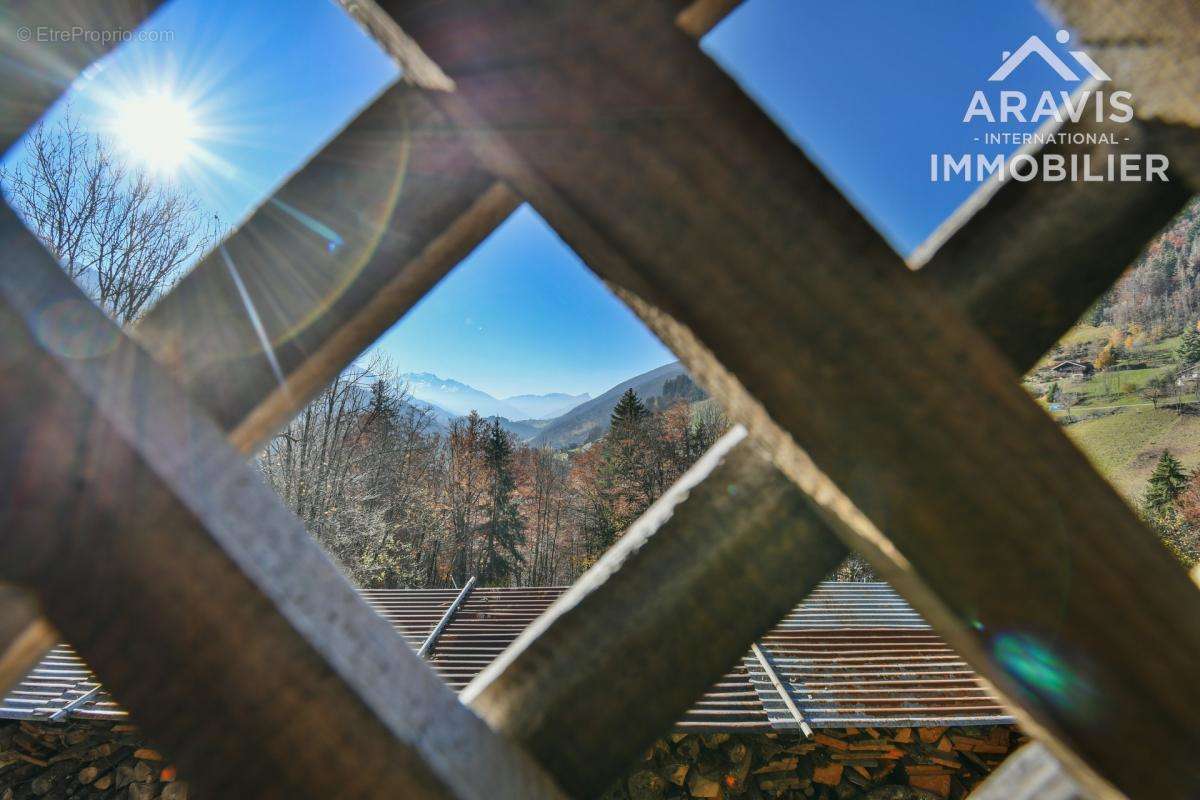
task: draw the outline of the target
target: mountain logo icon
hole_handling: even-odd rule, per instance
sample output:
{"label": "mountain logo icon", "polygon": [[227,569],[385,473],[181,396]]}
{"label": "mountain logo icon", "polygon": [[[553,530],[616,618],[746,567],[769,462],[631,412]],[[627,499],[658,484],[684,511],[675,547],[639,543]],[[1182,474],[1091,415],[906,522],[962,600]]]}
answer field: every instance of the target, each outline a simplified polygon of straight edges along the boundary
{"label": "mountain logo icon", "polygon": [[[1081,81],[1082,77],[1044,43],[1037,35],[1029,37],[1015,52],[1003,51],[1001,66],[989,77],[989,81],[1003,81],[1027,59],[1034,54],[1039,55],[1062,79],[1070,81]],[[1071,50],[1070,54],[1078,64],[1091,78],[1101,81],[1111,81],[1110,76],[1083,50]],[[1066,44],[1070,38],[1070,33],[1065,30],[1059,30],[1056,35],[1056,40],[1061,44]]]}

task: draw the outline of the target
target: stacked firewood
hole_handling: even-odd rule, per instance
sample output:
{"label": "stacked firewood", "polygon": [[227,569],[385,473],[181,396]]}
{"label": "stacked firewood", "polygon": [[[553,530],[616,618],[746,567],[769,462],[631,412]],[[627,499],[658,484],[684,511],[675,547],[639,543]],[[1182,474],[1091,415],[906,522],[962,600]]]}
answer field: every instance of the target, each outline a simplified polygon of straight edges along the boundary
{"label": "stacked firewood", "polygon": [[606,793],[605,800],[668,800],[672,798],[813,798],[817,800],[864,798],[871,800],[959,800],[994,769],[1024,738],[1011,726],[968,728],[848,728],[816,731],[810,739],[797,734],[679,734],[655,742],[644,754],[642,764]]}
{"label": "stacked firewood", "polygon": [[119,800],[188,800],[187,783],[176,779],[175,769],[165,762],[161,754],[147,746],[135,727],[127,724],[76,720],[66,723],[0,721],[0,800],[88,798],[113,798]]}
{"label": "stacked firewood", "polygon": [[[604,795],[604,800],[689,800],[695,798],[850,800],[960,800],[1025,739],[1011,726],[965,728],[851,728],[818,730],[810,739],[797,733],[735,734],[727,733],[675,734],[655,742],[630,772]],[[65,723],[0,721],[0,800],[106,798],[117,800],[188,800],[188,788],[162,756],[147,745],[137,729],[130,724],[75,720]]]}

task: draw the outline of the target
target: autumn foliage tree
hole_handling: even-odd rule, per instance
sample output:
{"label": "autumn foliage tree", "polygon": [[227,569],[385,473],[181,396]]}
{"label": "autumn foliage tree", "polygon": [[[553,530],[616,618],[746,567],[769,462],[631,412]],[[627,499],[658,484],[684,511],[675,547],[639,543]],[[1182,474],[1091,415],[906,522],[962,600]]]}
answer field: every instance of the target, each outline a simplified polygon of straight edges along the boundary
{"label": "autumn foliage tree", "polygon": [[389,364],[377,359],[343,373],[264,449],[258,460],[267,479],[358,585],[375,588],[461,586],[473,575],[484,585],[544,585],[570,582],[615,542],[634,520],[712,444],[728,424],[714,408],[699,410],[675,396],[667,402],[660,395],[648,403],[631,391],[614,407],[609,433],[572,453],[520,445],[497,419],[485,420],[474,412],[440,428],[429,408],[413,400]]}
{"label": "autumn foliage tree", "polygon": [[572,482],[580,496],[579,516],[586,561],[594,561],[675,481],[713,444],[728,425],[722,415],[707,415],[680,399],[653,412],[631,388],[620,398],[611,415],[609,433],[576,459],[572,473]]}

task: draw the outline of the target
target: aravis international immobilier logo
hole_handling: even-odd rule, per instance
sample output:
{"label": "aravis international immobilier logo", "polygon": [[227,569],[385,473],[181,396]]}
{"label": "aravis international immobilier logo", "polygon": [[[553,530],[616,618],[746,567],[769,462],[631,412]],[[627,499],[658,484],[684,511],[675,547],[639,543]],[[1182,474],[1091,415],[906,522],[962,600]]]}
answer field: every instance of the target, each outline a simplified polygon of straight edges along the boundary
{"label": "aravis international immobilier logo", "polygon": [[[1124,182],[1129,181],[1167,181],[1168,157],[1163,154],[1148,154],[1140,151],[1120,152],[1132,142],[1128,126],[1134,118],[1132,93],[1124,90],[1112,90],[1108,73],[1082,49],[1067,50],[1068,59],[1061,56],[1036,35],[1032,35],[1014,51],[1001,52],[1001,63],[988,77],[984,85],[974,91],[966,103],[962,119],[975,152],[930,153],[930,178],[931,182],[1044,181]],[[1069,89],[1045,89],[1037,93],[1006,87],[1007,80],[1026,64],[1039,59],[1063,81],[1076,85]],[[1012,154],[984,152],[984,146],[1020,145]],[[1044,152],[1045,145],[1074,146],[1075,152]],[[1060,45],[1069,45],[1071,33],[1060,29],[1055,38]],[[1029,123],[1039,125],[1038,130],[1028,130]],[[1073,127],[1067,123],[1088,123]]]}

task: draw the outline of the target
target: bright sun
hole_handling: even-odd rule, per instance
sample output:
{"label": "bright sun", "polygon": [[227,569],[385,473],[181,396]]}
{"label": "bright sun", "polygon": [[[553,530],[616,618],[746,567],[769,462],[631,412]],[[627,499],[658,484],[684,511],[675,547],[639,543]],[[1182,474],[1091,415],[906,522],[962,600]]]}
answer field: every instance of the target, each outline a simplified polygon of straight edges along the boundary
{"label": "bright sun", "polygon": [[152,92],[125,99],[117,106],[114,127],[117,137],[133,157],[152,170],[168,173],[173,173],[186,163],[196,150],[197,125],[192,109],[182,99],[163,92]]}

